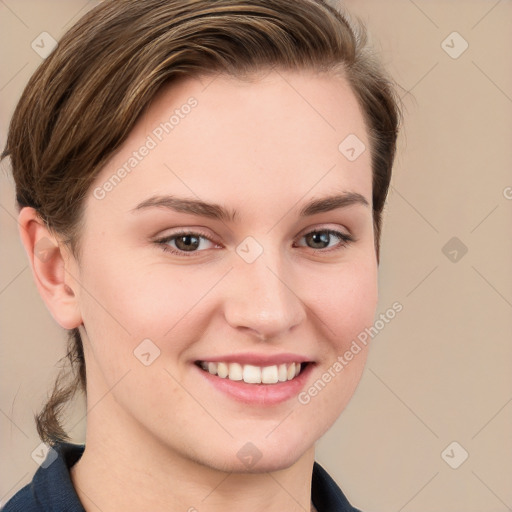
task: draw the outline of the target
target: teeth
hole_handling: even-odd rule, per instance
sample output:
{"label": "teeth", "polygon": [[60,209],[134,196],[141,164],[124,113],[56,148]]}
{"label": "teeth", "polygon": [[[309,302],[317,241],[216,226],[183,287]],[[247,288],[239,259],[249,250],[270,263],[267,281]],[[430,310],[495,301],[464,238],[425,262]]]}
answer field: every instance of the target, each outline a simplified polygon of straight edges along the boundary
{"label": "teeth", "polygon": [[243,378],[244,382],[249,383],[262,383],[262,373],[260,368],[256,366],[248,365],[244,365],[243,372]]}
{"label": "teeth", "polygon": [[217,375],[222,378],[226,378],[227,377],[229,372],[228,365],[225,363],[219,362],[217,365]]}
{"label": "teeth", "polygon": [[230,380],[239,381],[243,379],[243,369],[241,365],[237,363],[232,363],[230,364],[229,365],[229,378]]}
{"label": "teeth", "polygon": [[287,379],[289,380],[293,378],[296,374],[295,363],[293,363],[288,367],[287,374]]}
{"label": "teeth", "polygon": [[286,364],[281,364],[280,366],[279,364],[278,375],[278,380],[281,382],[288,380],[287,373],[287,368]]}
{"label": "teeth", "polygon": [[211,374],[231,380],[238,381],[242,380],[247,383],[254,384],[271,384],[279,382],[284,382],[292,379],[300,373],[301,363],[296,363],[284,364],[262,367],[246,364],[218,362],[219,363],[201,361],[200,366]]}
{"label": "teeth", "polygon": [[261,381],[264,383],[274,383],[278,382],[278,367],[274,365],[274,366],[263,367],[261,371]]}

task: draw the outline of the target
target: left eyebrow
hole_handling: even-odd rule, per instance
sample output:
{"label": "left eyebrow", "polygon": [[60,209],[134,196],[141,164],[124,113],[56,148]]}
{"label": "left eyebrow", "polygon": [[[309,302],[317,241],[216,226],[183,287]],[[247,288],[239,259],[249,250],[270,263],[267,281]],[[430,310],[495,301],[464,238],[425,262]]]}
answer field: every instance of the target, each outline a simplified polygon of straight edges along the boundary
{"label": "left eyebrow", "polygon": [[[205,202],[200,200],[184,198],[168,195],[156,195],[144,200],[131,210],[131,213],[136,213],[142,210],[153,207],[161,207],[173,210],[177,212],[186,213],[230,222],[234,222],[240,218],[239,212],[235,209],[229,210],[218,204]],[[353,192],[344,192],[344,193],[322,198],[313,199],[301,208],[299,215],[301,218],[350,206],[355,204],[359,204],[368,207],[369,203],[363,195]]]}
{"label": "left eyebrow", "polygon": [[369,208],[369,203],[363,195],[353,192],[345,192],[345,193],[312,200],[308,203],[300,210],[299,215],[301,217],[309,216],[320,213],[331,211],[336,209],[350,206],[354,204],[359,204]]}

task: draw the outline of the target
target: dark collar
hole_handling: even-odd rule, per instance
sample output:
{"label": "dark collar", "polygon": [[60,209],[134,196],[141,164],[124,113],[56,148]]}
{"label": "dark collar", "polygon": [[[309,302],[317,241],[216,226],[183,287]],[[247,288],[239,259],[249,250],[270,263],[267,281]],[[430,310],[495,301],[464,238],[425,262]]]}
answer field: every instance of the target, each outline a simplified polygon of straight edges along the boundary
{"label": "dark collar", "polygon": [[[85,446],[71,443],[59,443],[53,447],[54,453],[50,452],[42,466],[38,468],[31,483],[20,490],[5,506],[2,512],[40,512],[44,511],[63,512],[85,512],[72,483],[69,470],[80,458],[83,453]],[[318,512],[361,512],[352,507],[336,483],[323,468],[315,460],[312,476],[312,501]],[[46,468],[45,466],[53,457],[54,459]]]}

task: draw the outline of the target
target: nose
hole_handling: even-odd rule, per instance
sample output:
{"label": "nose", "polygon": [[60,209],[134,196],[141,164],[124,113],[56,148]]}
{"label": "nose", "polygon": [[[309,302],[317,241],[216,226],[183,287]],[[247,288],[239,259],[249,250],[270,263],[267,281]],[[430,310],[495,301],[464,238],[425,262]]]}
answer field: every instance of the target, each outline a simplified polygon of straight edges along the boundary
{"label": "nose", "polygon": [[293,273],[280,256],[271,257],[266,252],[250,264],[242,260],[235,262],[235,267],[230,273],[229,283],[224,304],[226,321],[235,329],[241,332],[246,332],[261,340],[269,340],[282,336],[303,322],[306,315],[305,306],[300,297],[300,290],[297,282],[294,282]]}

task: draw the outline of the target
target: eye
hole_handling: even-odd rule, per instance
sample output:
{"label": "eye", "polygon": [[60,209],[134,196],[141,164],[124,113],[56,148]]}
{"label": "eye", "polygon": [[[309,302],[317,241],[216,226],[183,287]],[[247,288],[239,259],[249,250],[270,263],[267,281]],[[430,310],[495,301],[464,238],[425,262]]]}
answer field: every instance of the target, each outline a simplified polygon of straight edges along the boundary
{"label": "eye", "polygon": [[[159,245],[160,245],[164,251],[181,256],[188,256],[188,253],[200,252],[204,249],[204,242],[202,245],[201,241],[204,240],[208,243],[215,244],[211,239],[203,233],[195,232],[182,231],[154,241]],[[173,243],[174,247],[169,244]],[[201,250],[198,249],[203,246]]]}
{"label": "eye", "polygon": [[[340,250],[356,240],[352,236],[336,230],[328,229],[320,229],[318,230],[314,230],[302,236],[301,238],[305,239],[307,243],[310,243],[309,247],[319,252],[325,252],[329,253],[333,251]],[[337,238],[339,241],[329,248],[330,243],[333,241],[333,237],[335,243]]]}

